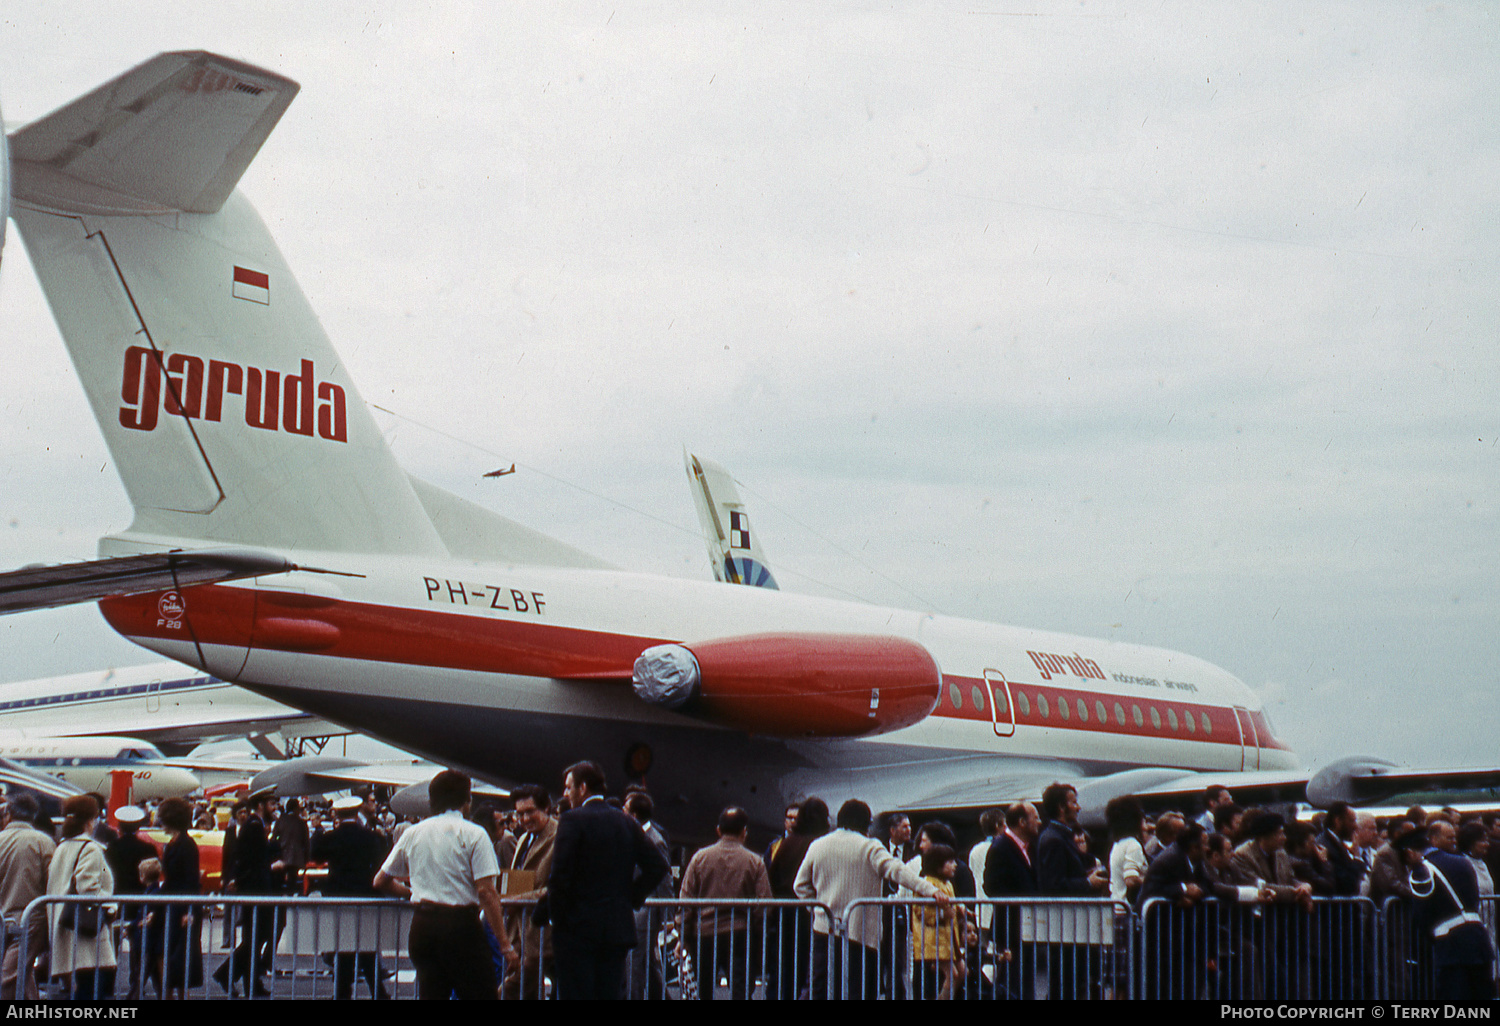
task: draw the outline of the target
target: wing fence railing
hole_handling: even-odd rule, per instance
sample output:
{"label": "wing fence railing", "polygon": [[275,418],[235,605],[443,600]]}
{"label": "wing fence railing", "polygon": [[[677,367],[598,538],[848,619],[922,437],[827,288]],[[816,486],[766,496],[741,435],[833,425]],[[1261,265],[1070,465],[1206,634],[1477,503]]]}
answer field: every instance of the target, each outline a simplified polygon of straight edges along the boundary
{"label": "wing fence railing", "polygon": [[[1188,908],[1155,898],[1138,911],[1107,899],[958,899],[943,907],[932,899],[899,897],[853,901],[839,918],[826,903],[788,900],[650,900],[637,916],[639,945],[628,966],[625,996],[638,999],[801,999],[850,998],[1012,1000],[1115,998],[1247,1000],[1427,1000],[1435,993],[1431,943],[1411,903],[1393,897],[1378,908],[1365,898],[1314,899],[1306,905],[1205,901]],[[92,998],[257,997],[316,999],[418,996],[407,949],[412,907],[402,900],[313,897],[125,896],[43,896],[0,928],[0,948],[18,976],[21,995]],[[554,997],[550,929],[535,922],[535,901],[504,898],[505,928],[520,957],[502,970],[498,943],[494,954],[503,998]],[[1481,898],[1481,915],[1494,940],[1500,898]],[[226,943],[211,920],[227,920]]]}
{"label": "wing fence railing", "polygon": [[944,908],[931,898],[897,898],[856,900],[845,909],[826,992],[830,997],[932,1000],[952,998],[1006,1000],[1120,998],[1134,997],[1135,929],[1133,913],[1125,903],[1089,898],[1006,899],[956,899]]}
{"label": "wing fence railing", "polygon": [[652,899],[637,915],[637,945],[628,964],[626,995],[633,999],[743,1000],[756,998],[794,1000],[812,994],[814,966],[827,963],[830,936],[815,931],[814,922],[820,912],[826,922],[832,915],[824,903],[783,899]]}
{"label": "wing fence railing", "polygon": [[1296,1000],[1373,1000],[1380,994],[1381,923],[1374,904],[1365,898],[1316,898],[1304,904],[1250,903],[1204,901],[1185,907],[1164,899],[1149,899],[1140,910],[1140,996],[1149,999]]}
{"label": "wing fence railing", "polygon": [[[29,905],[17,940],[18,962],[51,979],[53,996],[85,999],[230,996],[254,998],[415,997],[409,971],[398,986],[397,971],[409,968],[406,949],[411,913],[409,902],[387,899],[154,895],[102,900],[96,895],[41,896]],[[227,919],[229,944],[215,945],[207,922],[219,914]]]}
{"label": "wing fence railing", "polygon": [[1382,907],[1381,926],[1382,930],[1381,961],[1383,988],[1381,997],[1390,1000],[1430,1001],[1435,991],[1435,970],[1433,964],[1431,938],[1423,925],[1419,906],[1401,897],[1387,897]]}

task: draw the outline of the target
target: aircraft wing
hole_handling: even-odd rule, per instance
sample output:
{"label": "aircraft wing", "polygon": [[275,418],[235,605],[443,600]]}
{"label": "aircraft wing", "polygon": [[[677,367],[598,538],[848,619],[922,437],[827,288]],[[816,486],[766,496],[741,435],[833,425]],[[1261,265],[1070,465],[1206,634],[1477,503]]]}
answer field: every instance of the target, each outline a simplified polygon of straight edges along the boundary
{"label": "aircraft wing", "polygon": [[1198,798],[1209,783],[1226,785],[1241,802],[1303,801],[1309,775],[1298,771],[1203,773],[1168,767],[1136,769],[1105,776],[1090,776],[1083,767],[1053,760],[981,755],[964,758],[946,758],[882,768],[878,774],[856,767],[848,770],[830,767],[804,770],[797,774],[797,789],[807,794],[860,796],[876,811],[970,813],[1022,801],[1037,801],[1047,786],[1060,780],[1078,787],[1081,823],[1091,829],[1104,826],[1104,808],[1113,797],[1130,794],[1175,805]]}
{"label": "aircraft wing", "polygon": [[178,663],[154,663],[0,685],[0,733],[14,733],[24,737],[127,736],[156,745],[169,755],[182,755],[205,741],[279,734],[287,738],[326,737],[349,733],[348,729],[245,690]]}
{"label": "aircraft wing", "polygon": [[[351,734],[350,730],[318,717],[288,709],[281,715],[241,713],[231,707],[214,716],[186,715],[158,719],[146,725],[130,725],[129,735],[154,744],[176,760],[172,753],[185,751],[182,746],[197,747],[201,744],[278,734],[284,738],[325,738]],[[96,730],[74,730],[70,734],[98,733]]]}
{"label": "aircraft wing", "polygon": [[[337,756],[311,756],[303,758],[288,760],[265,769],[250,781],[252,792],[274,784],[280,797],[322,794],[349,789],[355,786],[384,786],[404,789],[417,785],[424,787],[443,767],[429,762],[381,762],[373,763]],[[508,797],[510,791],[475,779],[472,792],[480,796],[500,798]]]}
{"label": "aircraft wing", "polygon": [[1353,757],[1339,760],[1320,769],[1307,784],[1308,801],[1323,808],[1339,799],[1357,806],[1388,802],[1398,796],[1410,796],[1414,801],[1425,795],[1440,795],[1458,802],[1455,792],[1467,792],[1469,802],[1478,797],[1474,792],[1487,792],[1485,796],[1491,803],[1500,792],[1500,767],[1441,768],[1405,768],[1375,757]]}
{"label": "aircraft wing", "polygon": [[833,753],[838,762],[796,771],[788,776],[797,793],[822,796],[836,807],[842,796],[856,796],[868,803],[875,812],[889,811],[966,813],[976,812],[1022,800],[1038,800],[1044,788],[1056,781],[1082,782],[1088,778],[1082,767],[1050,759],[1032,759],[1000,755],[948,756],[876,768],[859,765],[855,746],[839,746]]}
{"label": "aircraft wing", "polygon": [[245,548],[217,548],[132,555],[50,566],[32,566],[0,574],[0,614],[79,603],[108,597],[179,589],[198,584],[213,583],[286,572],[296,567],[275,553]]}

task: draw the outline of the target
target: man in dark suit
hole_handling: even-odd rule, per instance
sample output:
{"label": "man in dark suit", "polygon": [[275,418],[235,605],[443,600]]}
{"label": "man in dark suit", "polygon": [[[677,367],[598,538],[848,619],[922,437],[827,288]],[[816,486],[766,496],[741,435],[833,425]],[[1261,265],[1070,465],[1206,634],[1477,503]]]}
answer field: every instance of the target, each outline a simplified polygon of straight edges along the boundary
{"label": "man in dark suit", "polygon": [[[1076,789],[1070,785],[1055,782],[1043,791],[1042,814],[1045,824],[1036,844],[1035,861],[1039,893],[1046,896],[1071,897],[1096,897],[1108,888],[1108,872],[1099,867],[1089,870],[1075,840],[1075,830],[1079,808]],[[1087,949],[1081,944],[1049,944],[1049,986],[1052,999],[1082,999],[1097,996],[1089,992]]]}
{"label": "man in dark suit", "polygon": [[[1028,802],[1016,802],[1005,810],[1005,829],[991,844],[984,864],[983,883],[985,893],[995,898],[1027,898],[1036,896],[1037,882],[1030,848],[1040,831],[1040,818],[1034,805]],[[1015,905],[999,907],[992,920],[992,935],[996,951],[1011,951],[1011,959],[1005,968],[1005,987],[1012,999],[1030,999],[1036,957],[1031,943],[1021,943],[1023,910]]]}
{"label": "man in dark suit", "polygon": [[1172,904],[1153,906],[1149,913],[1154,920],[1148,928],[1152,936],[1159,939],[1146,950],[1148,961],[1146,983],[1148,997],[1155,999],[1197,1000],[1201,995],[1211,957],[1210,940],[1217,937],[1217,930],[1209,930],[1198,904],[1216,889],[1205,873],[1206,847],[1204,829],[1197,821],[1187,824],[1172,846],[1166,848],[1149,864],[1140,893],[1141,904],[1160,897]]}
{"label": "man in dark suit", "polygon": [[1355,897],[1359,896],[1366,869],[1363,861],[1352,854],[1349,847],[1357,826],[1357,813],[1347,802],[1337,801],[1330,806],[1325,821],[1325,829],[1316,839],[1324,848],[1333,874],[1335,895],[1341,897]]}
{"label": "man in dark suit", "polygon": [[[909,934],[909,920],[908,907],[901,905],[890,905],[882,907],[883,927],[880,955],[881,990],[893,1000],[905,1000],[907,996],[905,965]],[[878,837],[890,853],[905,864],[913,857],[912,828],[908,814],[898,811],[881,814],[878,825]],[[882,898],[896,897],[898,886],[890,881],[882,881]]]}
{"label": "man in dark suit", "polygon": [[669,871],[669,865],[632,817],[604,803],[605,777],[596,764],[582,761],[566,770],[564,786],[571,808],[559,821],[547,885],[546,914],[554,926],[555,978],[560,999],[615,1000],[622,996],[627,952],[637,943],[633,913]]}
{"label": "man in dark suit", "polygon": [[[1313,994],[1315,998],[1338,1000],[1368,998],[1373,991],[1373,980],[1362,970],[1367,962],[1364,942],[1370,926],[1362,906],[1352,903],[1332,903],[1318,907],[1313,924],[1325,971],[1315,974]],[[1326,854],[1326,863],[1332,875],[1333,896],[1340,898],[1359,898],[1368,869],[1363,859],[1351,850],[1358,825],[1358,814],[1347,802],[1335,801],[1328,810],[1323,831],[1315,838]]]}
{"label": "man in dark suit", "polygon": [[[381,835],[361,824],[358,818],[362,802],[358,797],[350,796],[333,803],[338,824],[334,829],[325,831],[312,839],[311,852],[314,861],[327,863],[327,874],[320,892],[326,897],[348,897],[371,898],[381,896],[372,883],[388,853],[388,845]],[[333,955],[336,1000],[352,999],[356,970],[366,980],[373,998],[389,998],[390,994],[379,984],[377,954],[373,951],[341,951]]]}
{"label": "man in dark suit", "polygon": [[[249,813],[236,830],[233,863],[226,867],[227,892],[241,896],[276,895],[278,891],[273,882],[273,870],[281,867],[270,845],[266,824],[271,818],[275,802],[273,785],[248,796],[244,801]],[[277,932],[275,924],[278,912],[273,906],[255,908],[243,907],[231,910],[230,918],[237,920],[241,938],[232,955],[214,972],[214,978],[224,990],[231,991],[237,982],[244,980],[256,996],[271,996],[260,977],[271,969]]]}

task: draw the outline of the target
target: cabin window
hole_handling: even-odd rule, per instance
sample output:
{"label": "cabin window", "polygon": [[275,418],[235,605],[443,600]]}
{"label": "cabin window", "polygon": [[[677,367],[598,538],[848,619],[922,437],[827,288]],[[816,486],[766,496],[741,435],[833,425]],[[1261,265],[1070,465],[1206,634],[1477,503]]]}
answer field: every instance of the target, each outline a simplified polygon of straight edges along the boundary
{"label": "cabin window", "polygon": [[1210,734],[1212,730],[1210,716],[1206,713],[1201,713],[1201,724],[1203,733],[1206,735]]}
{"label": "cabin window", "polygon": [[1175,732],[1179,729],[1179,725],[1175,711],[1169,708],[1167,713],[1170,729]]}
{"label": "cabin window", "polygon": [[1037,696],[1037,707],[1039,717],[1046,719],[1049,715],[1048,703],[1045,695],[1039,692]]}
{"label": "cabin window", "polygon": [[1103,702],[1100,700],[1096,700],[1095,705],[1095,711],[1096,717],[1101,725],[1107,725],[1108,721],[1108,714]]}
{"label": "cabin window", "polygon": [[993,696],[996,713],[1003,716],[1009,714],[1009,708],[1003,683],[993,689]]}
{"label": "cabin window", "polygon": [[1184,713],[1184,719],[1188,733],[1193,734],[1196,730],[1196,726],[1193,715],[1190,710]]}
{"label": "cabin window", "polygon": [[949,696],[950,702],[954,709],[957,710],[962,708],[962,697],[961,692],[957,684],[950,683],[949,690]]}
{"label": "cabin window", "polygon": [[1117,702],[1113,705],[1114,716],[1117,723],[1121,727],[1125,726],[1125,715],[1121,704]]}
{"label": "cabin window", "polygon": [[983,712],[985,708],[985,702],[981,689],[976,685],[971,688],[971,697],[972,703],[978,711]]}
{"label": "cabin window", "polygon": [[1077,700],[1077,707],[1078,717],[1081,723],[1087,723],[1089,718],[1088,713],[1088,709],[1086,701],[1081,698]]}
{"label": "cabin window", "polygon": [[1134,724],[1138,729],[1144,727],[1144,717],[1139,705],[1132,704],[1131,711]]}
{"label": "cabin window", "polygon": [[1024,717],[1030,717],[1031,713],[1030,703],[1027,695],[1023,692],[1018,690],[1015,695],[1015,700],[1020,713]]}
{"label": "cabin window", "polygon": [[1071,715],[1069,703],[1065,696],[1058,699],[1058,710],[1060,718],[1065,722],[1069,720]]}
{"label": "cabin window", "polygon": [[1160,714],[1156,707],[1152,706],[1149,710],[1151,720],[1154,729],[1159,730],[1162,728],[1162,722]]}

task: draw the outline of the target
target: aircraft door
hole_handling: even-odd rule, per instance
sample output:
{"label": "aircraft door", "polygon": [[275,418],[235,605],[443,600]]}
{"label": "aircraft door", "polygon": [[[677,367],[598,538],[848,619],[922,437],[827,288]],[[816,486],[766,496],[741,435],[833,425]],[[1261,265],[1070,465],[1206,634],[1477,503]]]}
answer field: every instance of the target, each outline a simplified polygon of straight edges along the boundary
{"label": "aircraft door", "polygon": [[990,707],[994,729],[997,736],[1008,737],[1015,733],[1015,715],[1008,682],[999,671],[987,668],[983,672],[990,696]]}
{"label": "aircraft door", "polygon": [[1260,770],[1260,749],[1258,735],[1253,718],[1247,709],[1234,706],[1234,712],[1237,720],[1241,738],[1242,754],[1242,770]]}
{"label": "aircraft door", "polygon": [[159,678],[148,683],[146,691],[146,712],[152,713],[158,712],[160,708],[160,702],[162,682]]}

